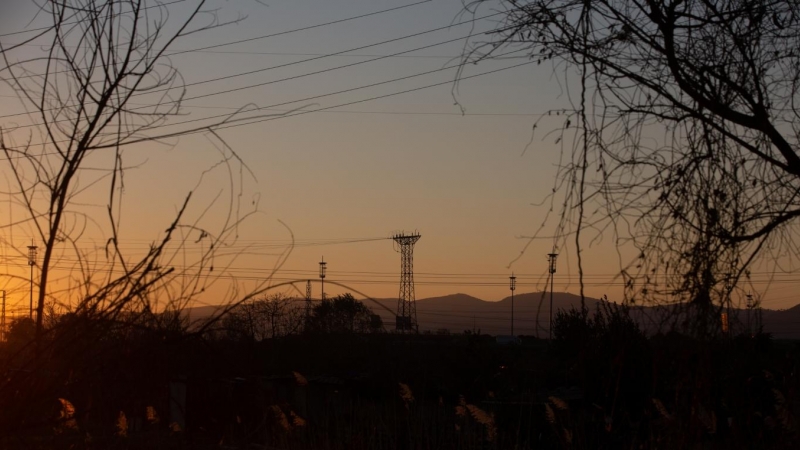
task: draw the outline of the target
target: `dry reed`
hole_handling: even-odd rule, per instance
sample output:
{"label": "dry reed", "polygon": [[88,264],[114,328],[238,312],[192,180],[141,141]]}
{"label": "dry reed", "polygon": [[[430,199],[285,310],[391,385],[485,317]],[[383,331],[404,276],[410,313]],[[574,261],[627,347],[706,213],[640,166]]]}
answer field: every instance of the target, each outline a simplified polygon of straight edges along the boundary
{"label": "dry reed", "polygon": [[400,396],[404,403],[406,409],[409,409],[409,405],[414,402],[414,398],[413,393],[408,385],[403,383],[398,383],[400,388]]}
{"label": "dry reed", "polygon": [[146,418],[147,422],[151,424],[155,424],[159,422],[159,417],[157,413],[157,412],[153,406],[147,406],[146,409]]}
{"label": "dry reed", "polygon": [[301,374],[298,372],[294,371],[292,372],[298,386],[304,386],[308,385],[308,382],[306,378]]}
{"label": "dry reed", "polygon": [[497,430],[493,414],[488,413],[475,405],[469,404],[465,406],[475,420],[486,428],[487,436],[487,440],[491,442],[496,438]]}
{"label": "dry reed", "polygon": [[127,418],[123,411],[120,411],[116,422],[116,434],[121,437],[128,437],[128,425]]}
{"label": "dry reed", "polygon": [[273,413],[276,417],[278,421],[278,423],[283,429],[287,431],[291,430],[291,426],[286,415],[278,405],[271,405],[271,409]]}

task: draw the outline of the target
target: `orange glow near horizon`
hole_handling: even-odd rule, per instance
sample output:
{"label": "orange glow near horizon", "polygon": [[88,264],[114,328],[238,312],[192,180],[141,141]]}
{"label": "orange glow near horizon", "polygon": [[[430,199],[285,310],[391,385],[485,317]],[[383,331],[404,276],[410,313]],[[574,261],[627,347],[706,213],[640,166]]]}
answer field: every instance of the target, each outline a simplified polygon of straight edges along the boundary
{"label": "orange glow near horizon", "polygon": [[[508,277],[513,271],[517,278],[517,295],[547,290],[547,253],[552,252],[553,239],[527,240],[541,225],[551,204],[542,201],[551,191],[562,147],[545,133],[562,126],[561,119],[546,112],[569,105],[567,92],[553,80],[552,67],[535,65],[375,100],[371,98],[453,80],[454,72],[443,72],[310,100],[303,99],[438,69],[462,52],[463,42],[455,42],[367,64],[314,75],[307,74],[380,55],[386,55],[459,37],[469,32],[462,27],[318,61],[206,83],[209,78],[241,74],[448,25],[463,7],[459,0],[424,5],[360,21],[172,57],[188,84],[187,97],[209,95],[185,102],[186,120],[229,112],[243,106],[267,108],[267,113],[280,114],[293,109],[332,109],[218,131],[219,137],[197,134],[123,148],[122,160],[127,168],[118,212],[120,245],[130,263],[162,237],[190,191],[193,196],[164,266],[192,270],[209,239],[201,239],[201,228],[213,236],[227,225],[229,234],[200,274],[212,281],[193,301],[194,305],[216,305],[277,284],[296,280],[298,290],[282,286],[278,291],[302,297],[307,279],[318,296],[317,262],[323,253],[328,264],[327,295],[345,292],[335,281],[377,299],[398,297],[400,257],[388,237],[397,230],[418,230],[422,236],[413,253],[417,299],[461,293],[494,302],[509,296]],[[76,305],[85,288],[80,262],[98,281],[109,275],[105,249],[111,235],[107,215],[109,179],[89,170],[77,183],[74,213],[65,229],[76,237],[80,258],[68,242],[60,243],[47,296],[67,308]],[[345,6],[322,1],[309,8],[289,2],[264,8],[225,4],[219,12],[229,18],[241,12],[250,16],[240,24],[175,42],[176,51],[292,29],[376,10],[374,2],[357,1]],[[28,308],[28,268],[24,250],[32,238],[43,244],[23,211],[10,203],[4,209],[1,262],[10,311]],[[616,275],[632,258],[623,247],[622,260],[608,238],[583,250],[586,296],[622,299],[622,282]],[[754,269],[754,283],[766,308],[788,308],[797,303],[792,293],[800,280]],[[573,242],[560,253],[554,284],[557,292],[580,292]],[[21,1],[0,5],[0,28],[16,30],[35,16],[35,10]],[[22,115],[0,120],[7,136],[14,135],[18,145],[29,135],[14,128],[37,119]],[[0,115],[20,113],[23,107],[4,84]],[[500,60],[468,68],[467,75],[511,65]],[[89,165],[107,168],[113,152],[97,154]],[[3,171],[3,190],[14,189],[8,171]],[[244,89],[224,95],[210,95],[233,86]],[[246,165],[241,167],[225,148],[227,144]],[[532,124],[539,119],[541,134],[532,135]],[[492,23],[477,24],[480,31],[490,30]],[[264,84],[297,75],[299,79]],[[176,297],[183,280],[176,278]],[[551,219],[544,230],[556,229]],[[219,164],[227,155],[230,165]]]}

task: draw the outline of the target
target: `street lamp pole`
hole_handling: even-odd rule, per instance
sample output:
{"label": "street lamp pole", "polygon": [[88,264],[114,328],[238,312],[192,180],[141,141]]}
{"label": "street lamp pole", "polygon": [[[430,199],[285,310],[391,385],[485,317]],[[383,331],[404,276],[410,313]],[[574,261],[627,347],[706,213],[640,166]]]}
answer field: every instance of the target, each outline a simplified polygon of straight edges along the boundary
{"label": "street lamp pole", "polygon": [[553,287],[554,275],[556,272],[556,259],[558,254],[554,252],[549,254],[548,255],[549,264],[550,288],[550,308],[549,313],[550,317],[549,322],[549,341],[552,341],[553,315]]}
{"label": "street lamp pole", "polygon": [[2,310],[0,316],[0,333],[2,336],[2,340],[5,341],[7,340],[6,321],[6,291],[2,289]]}
{"label": "street lamp pole", "polygon": [[37,252],[38,246],[34,245],[32,240],[31,245],[27,247],[28,249],[28,264],[30,267],[30,293],[29,318],[33,321],[33,269],[36,263]]}
{"label": "street lamp pole", "polygon": [[325,260],[323,255],[321,262],[319,264],[319,276],[321,280],[321,299],[325,301],[324,281],[326,274],[326,267],[327,263],[323,261]]}
{"label": "street lamp pole", "polygon": [[511,335],[514,336],[514,293],[516,286],[516,278],[513,273],[509,278],[510,282],[511,298]]}

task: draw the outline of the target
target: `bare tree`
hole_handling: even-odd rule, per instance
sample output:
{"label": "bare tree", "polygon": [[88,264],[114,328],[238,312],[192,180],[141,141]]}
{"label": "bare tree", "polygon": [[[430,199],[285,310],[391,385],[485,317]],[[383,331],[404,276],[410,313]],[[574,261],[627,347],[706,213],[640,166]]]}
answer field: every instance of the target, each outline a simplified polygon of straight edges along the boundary
{"label": "bare tree", "polygon": [[260,341],[264,339],[284,337],[300,332],[304,322],[304,309],[298,300],[281,294],[275,294],[262,298],[256,299],[239,304],[225,315],[222,319],[221,324],[226,336],[235,340],[243,339],[253,341]]}
{"label": "bare tree", "polygon": [[[526,57],[550,64],[562,75],[573,107],[551,113],[564,118],[556,133],[567,158],[558,175],[552,205],[561,204],[558,222],[562,245],[574,238],[581,277],[581,234],[590,228],[602,233],[611,229],[619,245],[629,242],[638,249],[639,257],[623,264],[627,298],[664,302],[682,301],[708,308],[728,303],[733,289],[747,282],[750,267],[761,258],[795,258],[800,252],[794,238],[796,218],[800,215],[800,156],[798,152],[798,81],[800,77],[800,5],[797,1],[615,0],[585,1],[569,0],[503,0],[504,21],[488,41],[475,41],[464,55],[465,63],[493,57],[502,47],[526,49]],[[470,12],[479,9],[484,1],[469,4]]]}
{"label": "bare tree", "polygon": [[[3,63],[0,75],[19,101],[28,123],[20,124],[16,117],[0,127],[0,149],[4,153],[3,165],[10,178],[6,193],[12,201],[13,215],[0,224],[8,233],[24,228],[33,232],[39,251],[36,310],[37,334],[41,335],[46,301],[70,303],[75,310],[99,311],[112,316],[132,307],[138,311],[154,311],[156,298],[165,307],[181,308],[211,283],[212,256],[235,235],[236,226],[247,215],[231,204],[226,221],[213,230],[204,228],[198,217],[185,217],[193,192],[188,192],[176,216],[164,221],[164,234],[151,245],[145,256],[127,257],[119,243],[126,166],[125,147],[139,143],[162,143],[186,134],[207,132],[220,154],[220,166],[227,166],[232,177],[241,170],[233,166],[243,164],[213,129],[234,118],[168,132],[162,128],[180,113],[185,92],[179,70],[171,64],[169,49],[175,43],[189,35],[223,25],[214,13],[204,11],[204,0],[195,1],[191,7],[169,11],[163,3],[144,0],[73,0],[43,2],[38,14],[50,16],[52,25],[26,40],[0,49]],[[90,256],[78,243],[100,236],[106,243]],[[200,249],[200,257],[190,261],[181,258],[188,245]],[[47,50],[37,54],[30,46],[36,44]],[[106,197],[105,205],[95,203],[100,194]],[[21,259],[26,255],[24,246],[16,251]]]}
{"label": "bare tree", "polygon": [[[169,333],[187,330],[179,311],[215,284],[229,281],[225,269],[237,256],[225,249],[235,241],[239,224],[253,213],[238,204],[242,186],[236,181],[248,168],[214,130],[221,124],[243,119],[240,112],[225,119],[192,127],[164,129],[181,115],[185,88],[179,70],[171,63],[170,48],[185,37],[229,23],[219,19],[216,12],[204,10],[205,0],[189,1],[172,10],[163,2],[144,0],[51,0],[40,3],[38,15],[49,17],[50,26],[33,30],[24,41],[0,43],[0,80],[17,101],[18,114],[6,115],[0,125],[1,172],[6,175],[2,195],[11,204],[0,221],[3,246],[24,261],[27,256],[25,246],[14,247],[14,235],[30,233],[39,249],[35,282],[38,294],[35,304],[36,355],[31,359],[20,358],[12,363],[16,371],[0,384],[0,393],[5,404],[21,405],[0,415],[0,430],[19,430],[27,420],[42,420],[36,409],[55,399],[66,370],[77,378],[104,379],[101,355],[114,355],[118,341],[135,334],[135,330],[155,328]],[[132,169],[124,151],[135,144],[174,145],[176,137],[204,132],[218,154],[217,162],[199,175],[198,188],[209,170],[222,170],[228,177],[228,204],[220,197],[202,201],[197,216],[189,213],[193,192],[187,192],[173,217],[162,217],[162,231],[143,254],[127,251],[122,233],[125,174]],[[267,279],[246,291],[233,285],[221,301],[231,307],[256,295],[269,283]],[[45,306],[51,304],[70,313],[50,328],[45,326]],[[204,215],[212,206],[223,211],[214,217],[213,228],[204,222]],[[27,277],[11,272],[5,279],[15,279],[27,289]],[[93,250],[86,246],[98,241],[102,243]]]}

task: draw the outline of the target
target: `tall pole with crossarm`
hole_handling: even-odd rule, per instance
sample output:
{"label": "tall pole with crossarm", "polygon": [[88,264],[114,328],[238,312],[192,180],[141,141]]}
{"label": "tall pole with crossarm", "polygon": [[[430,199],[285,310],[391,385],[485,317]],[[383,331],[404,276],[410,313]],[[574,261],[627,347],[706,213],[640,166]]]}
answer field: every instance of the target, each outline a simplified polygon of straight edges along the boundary
{"label": "tall pole with crossarm", "polygon": [[516,286],[516,278],[513,273],[509,278],[510,282],[511,298],[511,335],[514,336],[514,293]]}
{"label": "tall pole with crossarm", "polygon": [[36,263],[37,252],[38,246],[34,245],[32,240],[31,245],[27,247],[28,249],[28,264],[30,267],[30,306],[29,317],[32,321],[33,319],[33,270]]}
{"label": "tall pole with crossarm", "polygon": [[325,300],[324,281],[324,280],[326,276],[327,264],[324,260],[324,256],[323,256],[321,261],[319,264],[319,277],[321,280],[321,300]]}
{"label": "tall pole with crossarm", "polygon": [[552,341],[553,319],[553,289],[554,275],[556,272],[556,259],[558,254],[554,252],[549,254],[548,255],[549,266],[550,286],[550,309],[549,316],[550,314],[549,323],[549,340]]}
{"label": "tall pole with crossarm", "polygon": [[396,320],[396,331],[403,332],[418,332],[414,287],[413,268],[413,251],[414,245],[421,237],[419,233],[408,235],[401,233],[393,236],[392,238],[399,248],[398,250],[401,254],[401,270],[400,289],[398,301]]}
{"label": "tall pole with crossarm", "polygon": [[7,339],[6,324],[6,291],[2,289],[2,310],[0,314],[0,334],[2,337],[3,342]]}
{"label": "tall pole with crossarm", "polygon": [[307,280],[306,286],[305,309],[305,323],[306,331],[308,331],[310,317],[312,308],[311,305],[312,302],[311,297],[312,290],[311,287],[311,280]]}

